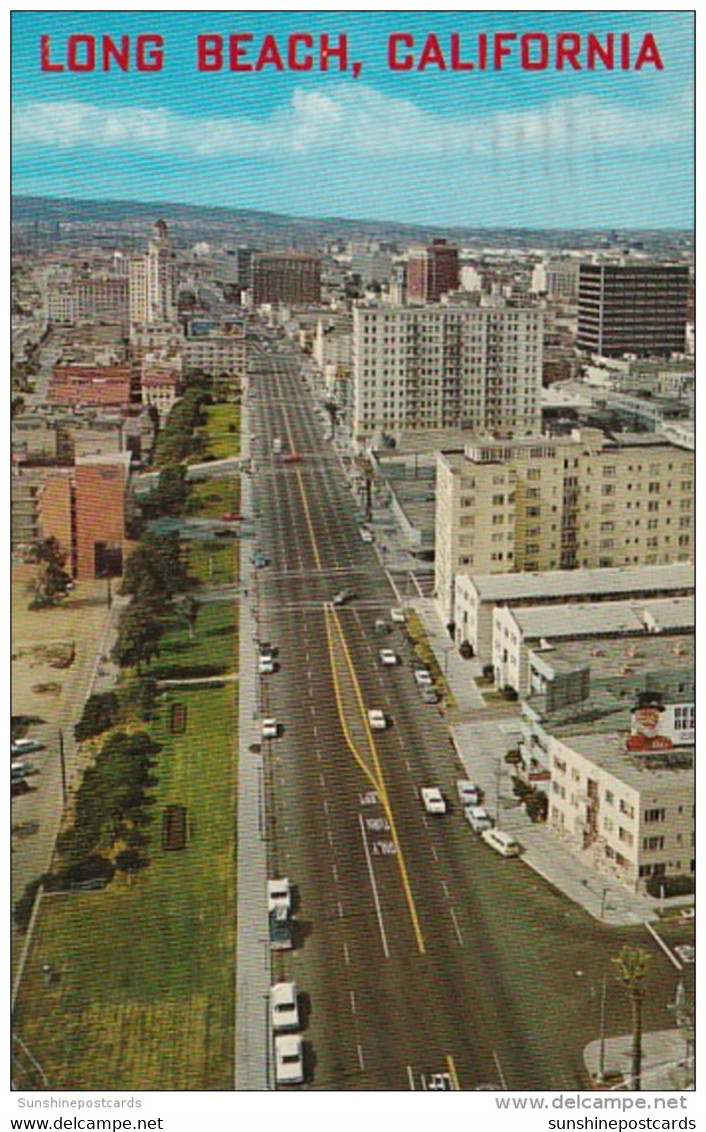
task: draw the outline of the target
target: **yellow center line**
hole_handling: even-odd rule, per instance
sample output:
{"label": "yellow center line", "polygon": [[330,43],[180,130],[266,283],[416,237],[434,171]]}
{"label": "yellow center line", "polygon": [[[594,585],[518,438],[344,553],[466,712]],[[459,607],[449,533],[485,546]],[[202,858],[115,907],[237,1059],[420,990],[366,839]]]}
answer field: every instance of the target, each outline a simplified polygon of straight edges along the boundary
{"label": "yellow center line", "polygon": [[[322,570],[322,563],[314,531],[307,497],[301,473],[297,468],[296,475],[308,530],[317,569]],[[283,407],[284,426],[287,435],[290,452],[294,453],[296,449],[286,408]],[[280,387],[279,376],[278,378],[278,390]]]}
{"label": "yellow center line", "polygon": [[330,621],[331,612],[328,606],[324,606],[325,620],[335,697],[342,727],[347,743],[355,759],[375,790],[379,791],[378,782],[358,751],[350,733],[344,711],[338,677],[335,665],[335,658]]}
{"label": "yellow center line", "polygon": [[453,1090],[460,1091],[460,1085],[453,1057],[450,1053],[447,1056],[447,1062]]}
{"label": "yellow center line", "polygon": [[343,651],[347,661],[360,709],[367,738],[372,754],[376,772],[378,792],[390,825],[392,839],[396,848],[396,855],[401,878],[419,951],[424,954],[426,949],[403,855],[376,747],[369,724],[367,712],[355,670],[339,619],[334,610],[331,610],[333,621],[337,628]]}

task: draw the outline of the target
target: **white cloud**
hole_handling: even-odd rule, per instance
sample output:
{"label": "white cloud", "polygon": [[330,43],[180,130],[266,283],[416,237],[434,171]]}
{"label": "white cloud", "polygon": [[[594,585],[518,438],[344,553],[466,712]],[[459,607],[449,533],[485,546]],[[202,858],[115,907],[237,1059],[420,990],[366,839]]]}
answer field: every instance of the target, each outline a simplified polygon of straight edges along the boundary
{"label": "white cloud", "polygon": [[691,143],[691,107],[688,94],[656,107],[614,102],[592,95],[565,97],[522,109],[490,111],[466,111],[453,117],[430,112],[407,100],[387,95],[366,86],[348,83],[317,90],[295,88],[289,102],[262,119],[232,116],[206,118],[184,115],[165,108],[103,107],[78,101],[24,103],[15,107],[13,115],[13,145],[23,148],[43,146],[150,153],[179,159],[280,156],[343,152],[350,157],[394,157],[398,155],[491,156],[560,153],[585,144],[630,153],[679,142]]}

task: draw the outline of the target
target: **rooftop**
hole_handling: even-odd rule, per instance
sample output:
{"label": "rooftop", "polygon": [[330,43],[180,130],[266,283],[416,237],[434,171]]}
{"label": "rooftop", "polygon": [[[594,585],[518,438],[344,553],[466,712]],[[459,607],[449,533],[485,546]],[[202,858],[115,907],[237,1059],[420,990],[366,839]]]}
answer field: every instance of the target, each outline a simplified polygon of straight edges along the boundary
{"label": "rooftop", "polygon": [[685,786],[690,787],[693,781],[694,747],[680,747],[665,751],[631,752],[626,750],[625,743],[629,727],[627,721],[625,731],[593,734],[575,734],[562,740],[570,748],[593,762],[628,785],[642,791],[653,789],[657,791],[664,784],[673,782],[675,774],[684,776]]}
{"label": "rooftop", "polygon": [[550,612],[546,608],[522,607],[513,609],[512,616],[524,638],[529,640],[584,637],[608,634],[643,635],[668,631],[693,631],[695,617],[694,596],[671,598],[577,604],[553,605]]}
{"label": "rooftop", "polygon": [[559,596],[643,593],[682,589],[693,590],[695,583],[694,565],[680,563],[671,565],[639,566],[616,568],[561,570],[532,573],[462,575],[475,589],[481,600],[499,602],[525,598],[538,600]]}

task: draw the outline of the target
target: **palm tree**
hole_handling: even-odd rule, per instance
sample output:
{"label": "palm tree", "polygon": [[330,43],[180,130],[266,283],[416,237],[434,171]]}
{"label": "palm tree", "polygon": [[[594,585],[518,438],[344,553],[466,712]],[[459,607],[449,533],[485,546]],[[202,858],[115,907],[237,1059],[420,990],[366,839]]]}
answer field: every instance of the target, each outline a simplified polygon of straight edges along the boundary
{"label": "palm tree", "polygon": [[642,1006],[645,993],[643,983],[650,958],[649,953],[642,948],[625,944],[617,955],[612,958],[618,980],[627,991],[631,1002],[632,1024],[631,1076],[629,1084],[635,1090],[640,1090],[642,1069]]}

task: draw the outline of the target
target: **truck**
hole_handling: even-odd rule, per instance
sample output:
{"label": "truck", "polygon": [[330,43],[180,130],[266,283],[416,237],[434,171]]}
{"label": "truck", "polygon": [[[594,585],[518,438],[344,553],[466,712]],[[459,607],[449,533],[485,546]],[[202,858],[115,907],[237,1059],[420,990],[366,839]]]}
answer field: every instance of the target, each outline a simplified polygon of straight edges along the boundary
{"label": "truck", "polygon": [[272,443],[272,451],[274,455],[279,455],[282,451],[282,439],[279,437],[274,437]]}

